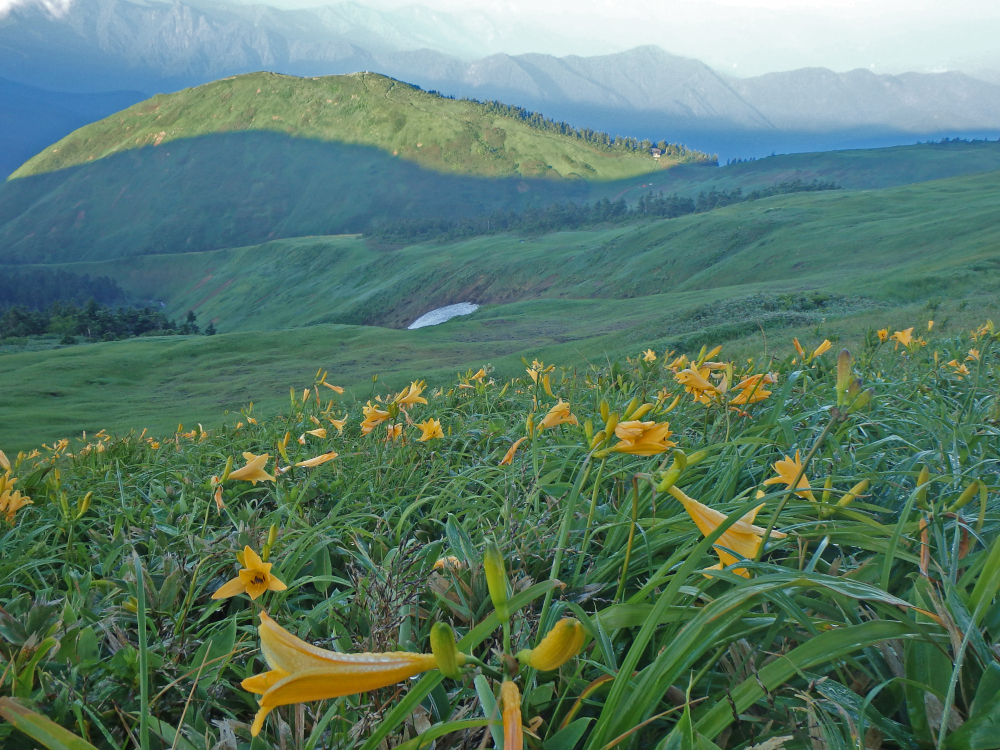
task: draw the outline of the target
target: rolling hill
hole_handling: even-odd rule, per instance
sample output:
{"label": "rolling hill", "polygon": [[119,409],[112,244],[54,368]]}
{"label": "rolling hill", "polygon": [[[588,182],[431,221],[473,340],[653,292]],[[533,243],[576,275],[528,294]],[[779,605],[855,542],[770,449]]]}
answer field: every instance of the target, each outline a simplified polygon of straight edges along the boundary
{"label": "rolling hill", "polygon": [[[0,356],[0,444],[24,445],[90,428],[141,426],[167,430],[175,420],[200,421],[253,399],[267,408],[278,408],[288,385],[324,366],[338,383],[356,387],[361,396],[374,370],[385,378],[428,377],[491,361],[504,372],[517,370],[522,355],[568,365],[609,352],[633,354],[644,347],[696,349],[702,344],[764,336],[782,346],[794,335],[817,341],[870,325],[907,327],[934,315],[938,330],[955,330],[998,313],[1000,231],[994,218],[1000,171],[881,190],[849,190],[775,197],[692,216],[622,227],[530,237],[498,236],[442,245],[421,245],[385,253],[349,237],[284,239],[261,246],[59,266],[72,271],[114,276],[131,293],[164,299],[172,316],[194,308],[203,323],[214,319],[222,334],[212,337],[171,337],[104,343]],[[417,331],[398,330],[429,308],[469,299],[485,305],[473,315]],[[31,425],[16,417],[32,412]]]}

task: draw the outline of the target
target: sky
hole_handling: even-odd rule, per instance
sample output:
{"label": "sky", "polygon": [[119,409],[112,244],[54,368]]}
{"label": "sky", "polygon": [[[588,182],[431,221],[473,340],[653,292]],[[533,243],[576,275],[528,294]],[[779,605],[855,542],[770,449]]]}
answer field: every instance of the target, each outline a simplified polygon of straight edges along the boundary
{"label": "sky", "polygon": [[[930,72],[961,70],[1000,84],[1000,0],[724,0],[416,0],[359,0],[359,4],[386,11],[419,3],[431,10],[465,16],[487,16],[501,33],[496,36],[503,49],[484,48],[483,55],[495,52],[593,55],[616,52],[652,43],[674,54],[696,58],[737,77],[805,67],[827,67],[839,72],[864,67],[877,73]],[[0,19],[13,6],[37,2],[57,14],[71,3],[92,0],[0,0]],[[331,0],[221,0],[298,8],[336,3]]]}

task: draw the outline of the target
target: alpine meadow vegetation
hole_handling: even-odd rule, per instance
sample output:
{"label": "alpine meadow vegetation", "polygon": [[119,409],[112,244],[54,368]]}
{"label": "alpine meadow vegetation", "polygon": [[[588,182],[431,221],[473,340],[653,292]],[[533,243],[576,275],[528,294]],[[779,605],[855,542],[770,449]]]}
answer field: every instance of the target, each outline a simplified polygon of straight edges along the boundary
{"label": "alpine meadow vegetation", "polygon": [[991,322],[962,333],[935,333],[931,322],[906,329],[869,329],[853,353],[824,341],[790,342],[787,356],[728,357],[721,346],[693,351],[638,350],[630,357],[577,367],[525,360],[521,376],[502,379],[487,365],[441,381],[388,390],[374,377],[366,403],[353,400],[326,371],[293,386],[282,413],[264,418],[250,403],[218,430],[178,427],[171,435],[87,433],[0,459],[0,741],[3,747],[205,750],[274,748],[425,748],[743,750],[874,748],[995,749],[1000,709],[1000,509],[998,499],[999,333]]}

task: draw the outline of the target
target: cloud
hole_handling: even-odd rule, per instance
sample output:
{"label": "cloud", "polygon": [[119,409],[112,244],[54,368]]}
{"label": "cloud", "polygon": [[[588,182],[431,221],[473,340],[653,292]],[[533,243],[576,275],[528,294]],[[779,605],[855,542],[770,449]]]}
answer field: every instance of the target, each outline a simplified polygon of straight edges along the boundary
{"label": "cloud", "polygon": [[59,17],[68,12],[73,0],[0,0],[0,18],[6,17],[11,11],[20,6],[39,6],[46,10],[52,17]]}

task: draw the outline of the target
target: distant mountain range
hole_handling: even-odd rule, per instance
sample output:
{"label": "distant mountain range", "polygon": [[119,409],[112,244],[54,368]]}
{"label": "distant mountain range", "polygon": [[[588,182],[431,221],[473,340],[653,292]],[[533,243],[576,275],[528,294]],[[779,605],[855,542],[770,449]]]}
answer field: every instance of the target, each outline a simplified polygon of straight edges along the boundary
{"label": "distant mountain range", "polygon": [[94,92],[121,89],[151,93],[174,90],[257,69],[308,77],[371,70],[450,95],[499,100],[532,109],[575,125],[651,139],[668,138],[726,158],[792,151],[885,145],[946,136],[1000,136],[1000,85],[958,73],[878,75],[864,69],[841,73],[815,67],[742,79],[727,76],[694,59],[672,55],[656,47],[641,47],[625,52],[594,57],[497,54],[469,61],[476,53],[514,44],[514,32],[484,15],[438,13],[416,5],[388,12],[347,2],[311,10],[282,10],[260,5],[148,0],[78,0],[58,19],[36,5],[18,6],[0,21],[0,70],[6,79],[54,91]]}

